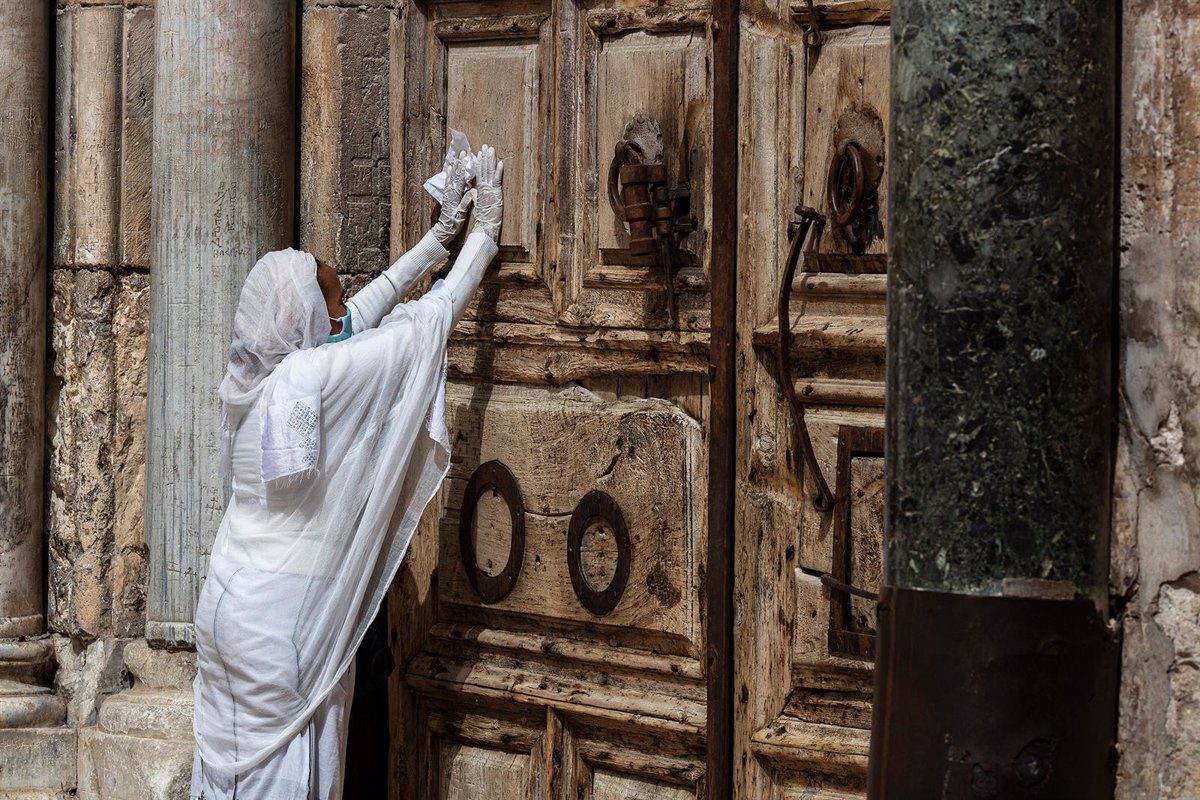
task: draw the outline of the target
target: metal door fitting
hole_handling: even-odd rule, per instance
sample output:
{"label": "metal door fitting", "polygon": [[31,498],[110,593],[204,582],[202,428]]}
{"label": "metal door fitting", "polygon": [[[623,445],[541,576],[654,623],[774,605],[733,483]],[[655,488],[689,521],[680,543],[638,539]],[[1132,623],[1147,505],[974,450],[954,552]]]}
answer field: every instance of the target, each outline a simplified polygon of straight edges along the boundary
{"label": "metal door fitting", "polygon": [[792,239],[777,298],[778,338],[776,354],[780,385],[792,413],[803,461],[817,488],[814,504],[818,511],[827,512],[834,508],[834,498],[816,457],[805,419],[804,407],[791,378],[790,355],[792,338],[790,308],[792,285],[801,254],[807,250],[816,251],[826,224],[826,217],[810,207],[798,205],[795,212],[800,219],[799,227]]}
{"label": "metal door fitting", "polygon": [[670,328],[678,328],[678,315],[675,286],[675,250],[680,236],[696,229],[696,224],[689,214],[690,189],[686,185],[671,187],[665,163],[644,163],[645,152],[642,146],[629,138],[617,142],[608,173],[608,198],[615,216],[626,224],[629,232],[629,253],[636,255],[658,255],[659,262],[664,267]]}

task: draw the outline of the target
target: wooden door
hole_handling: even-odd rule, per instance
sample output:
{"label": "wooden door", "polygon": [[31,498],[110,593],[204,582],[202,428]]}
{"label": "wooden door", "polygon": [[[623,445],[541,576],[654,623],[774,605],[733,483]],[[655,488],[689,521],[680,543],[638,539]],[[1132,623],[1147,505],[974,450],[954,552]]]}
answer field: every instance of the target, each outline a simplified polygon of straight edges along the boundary
{"label": "wooden door", "polygon": [[[864,797],[871,713],[874,600],[846,590],[846,586],[877,593],[881,579],[886,245],[886,146],[890,44],[887,0],[828,0],[815,2],[822,39],[819,48],[805,46],[806,3],[773,0],[744,6],[741,44],[740,215],[745,221],[739,241],[739,422],[736,475],[735,645],[735,796],[740,800],[811,798],[835,800]],[[864,172],[863,215],[847,226],[827,228],[817,250],[802,255],[794,281],[788,321],[793,333],[786,374],[781,374],[775,358],[780,320],[776,306],[795,206],[802,204],[832,217],[827,191],[833,158],[851,141],[858,146]],[[817,482],[802,456],[797,421],[782,393],[788,381],[800,397],[817,464],[835,498],[827,512],[816,508]]]}
{"label": "wooden door", "polygon": [[[505,214],[500,255],[451,341],[447,417],[454,448],[451,474],[427,516],[389,602],[393,644],[402,665],[392,680],[393,797],[447,800],[694,798],[703,793],[706,720],[702,617],[706,514],[713,35],[709,1],[635,3],[612,0],[401,2],[392,23],[393,242],[412,244],[428,226],[431,204],[420,183],[440,166],[449,127],[467,132],[473,145],[492,144],[505,160]],[[646,124],[657,128],[671,184],[688,187],[695,231],[681,235],[675,252],[678,323],[669,326],[665,271],[651,257],[630,255],[628,233],[608,201],[607,177],[616,142]]]}

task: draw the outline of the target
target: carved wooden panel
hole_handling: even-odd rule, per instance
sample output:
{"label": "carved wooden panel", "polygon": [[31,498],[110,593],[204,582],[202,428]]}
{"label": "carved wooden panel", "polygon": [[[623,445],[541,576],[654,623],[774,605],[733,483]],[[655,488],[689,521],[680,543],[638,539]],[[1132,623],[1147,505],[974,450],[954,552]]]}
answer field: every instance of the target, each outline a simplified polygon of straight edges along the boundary
{"label": "carved wooden panel", "polygon": [[[863,25],[826,31],[820,52],[810,61],[810,71],[803,98],[805,110],[805,145],[803,153],[804,190],[803,203],[824,213],[829,214],[828,181],[831,162],[838,148],[850,140],[862,145],[869,193],[874,192],[874,209],[870,215],[869,231],[864,242],[866,253],[885,253],[887,197],[886,182],[882,180],[887,151],[885,138],[888,116],[888,79],[890,67],[890,35],[887,26]],[[848,252],[852,249],[839,229],[830,228],[822,247],[828,251]]]}
{"label": "carved wooden panel", "polygon": [[681,740],[665,730],[627,734],[611,728],[593,726],[566,716],[562,729],[562,753],[564,798],[589,798],[593,800],[695,800],[705,797],[703,771],[704,757],[703,746]]}
{"label": "carved wooden panel", "polygon": [[[533,261],[537,245],[536,232],[541,214],[538,206],[539,100],[541,96],[538,40],[447,41],[446,68],[447,89],[446,118],[449,124],[471,130],[479,145],[490,144],[504,155],[505,175],[508,180],[500,242],[507,259]],[[500,97],[494,102],[480,102],[485,96],[481,87],[500,89]]]}
{"label": "carved wooden panel", "polygon": [[[834,486],[836,498],[832,533],[833,545],[831,576],[837,583],[877,595],[882,581],[883,503],[883,429],[843,426],[839,428],[836,476]],[[873,658],[876,627],[875,600],[831,584],[828,642],[831,655],[869,659]]]}
{"label": "carved wooden panel", "polygon": [[[746,224],[739,234],[739,322],[742,345],[738,398],[740,408],[737,529],[757,531],[756,537],[738,537],[735,685],[742,691],[735,709],[735,798],[774,800],[780,797],[864,798],[871,718],[871,643],[875,626],[874,601],[838,587],[877,592],[883,568],[882,441],[886,328],[886,164],[890,43],[886,0],[816,0],[823,40],[816,50],[803,44],[808,3],[772,1],[745,9],[741,45],[740,210]],[[791,305],[782,321],[775,308],[788,242],[787,224],[798,203],[829,216],[830,162],[851,143],[861,152],[865,183],[878,189],[864,194],[862,234],[832,224],[803,260],[792,284]],[[820,511],[813,504],[815,480],[795,444],[797,424],[778,387],[790,382],[801,400],[817,466],[836,496],[833,511]],[[779,326],[788,324],[793,335],[784,375],[775,363]]]}
{"label": "carved wooden panel", "polygon": [[684,787],[674,786],[658,781],[613,772],[606,770],[597,770],[593,773],[592,796],[593,800],[692,800],[697,797],[694,792]]}
{"label": "carved wooden panel", "polygon": [[[484,604],[462,567],[457,509],[461,507],[464,483],[478,465],[498,457],[518,476],[525,505],[525,552],[519,579],[508,596],[489,606],[489,611],[534,619],[548,617],[578,626],[584,636],[589,626],[614,627],[621,638],[639,633],[674,651],[697,653],[699,613],[696,601],[698,554],[703,548],[702,513],[688,489],[700,479],[700,426],[672,404],[647,401],[609,403],[582,389],[553,390],[515,387],[454,385],[447,390],[447,420],[455,447],[455,460],[447,483],[447,512],[443,520],[440,582],[441,602],[473,607]],[[568,532],[574,510],[585,496],[596,490],[606,492],[619,507],[629,536],[631,555],[626,586],[618,604],[602,619],[584,607],[573,588],[567,552]],[[512,528],[507,504],[479,504],[475,510],[476,552],[507,554]],[[608,562],[602,553],[593,553],[592,568],[602,572]],[[504,566],[497,554],[495,569]]]}
{"label": "carved wooden panel", "polygon": [[551,766],[547,763],[545,743],[547,735],[542,715],[479,707],[467,709],[435,700],[423,702],[420,717],[424,730],[424,775],[420,797],[432,800],[478,800],[482,798],[510,798],[514,800],[536,800],[545,796],[545,789],[551,778]]}
{"label": "carved wooden panel", "polygon": [[[547,82],[555,57],[548,6],[541,3],[525,9],[534,13],[466,16],[467,9],[456,4],[434,5],[425,23],[432,79],[421,75],[434,101],[431,153],[438,158],[429,172],[437,171],[447,146],[449,129],[465,131],[475,151],[485,143],[493,146],[504,161],[504,212],[498,260],[470,313],[471,318],[512,320],[523,322],[549,322],[557,317],[544,243],[546,234],[555,231],[547,191],[554,155],[550,115],[555,99],[552,85]],[[411,179],[419,183],[424,176],[413,175]]]}
{"label": "carved wooden panel", "polygon": [[445,744],[440,749],[440,773],[441,791],[439,796],[445,800],[476,800],[483,797],[525,798],[529,793],[531,756],[523,753],[514,753],[459,744]]}
{"label": "carved wooden panel", "polygon": [[[689,107],[703,107],[707,85],[704,42],[695,40],[692,30],[651,33],[641,29],[619,35],[596,34],[596,89],[593,97],[595,133],[597,144],[590,169],[601,180],[606,174],[616,143],[624,138],[627,125],[637,114],[660,125],[663,139],[663,160],[671,177],[680,184],[690,182],[692,175],[691,154],[683,147],[689,136],[687,113]],[[596,250],[590,254],[593,263],[629,263],[628,232],[603,197],[594,207],[598,217]]]}
{"label": "carved wooden panel", "polygon": [[629,328],[661,328],[667,326],[665,273],[658,256],[638,256],[628,253],[629,235],[608,201],[607,179],[616,143],[626,138],[629,125],[638,119],[651,122],[661,132],[661,158],[672,186],[688,187],[690,215],[697,221],[697,230],[682,237],[675,251],[676,270],[675,283],[681,329],[703,330],[708,328],[709,205],[711,120],[711,42],[707,28],[710,13],[702,6],[675,11],[670,7],[619,12],[600,2],[588,10],[577,69],[592,79],[585,81],[576,121],[580,134],[567,162],[578,164],[579,212],[573,265],[568,283],[570,293],[562,319],[565,324]]}

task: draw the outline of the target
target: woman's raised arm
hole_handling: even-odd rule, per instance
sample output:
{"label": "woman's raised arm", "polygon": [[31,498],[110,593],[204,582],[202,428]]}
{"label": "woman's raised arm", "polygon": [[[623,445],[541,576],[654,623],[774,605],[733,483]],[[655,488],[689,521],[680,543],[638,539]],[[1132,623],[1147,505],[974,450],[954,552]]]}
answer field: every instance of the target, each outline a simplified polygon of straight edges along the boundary
{"label": "woman's raised arm", "polygon": [[400,302],[403,297],[429,270],[449,255],[445,246],[457,233],[469,214],[474,195],[466,189],[470,179],[468,155],[464,152],[454,163],[449,174],[438,221],[413,248],[403,255],[378,277],[346,301],[351,310],[353,333],[360,333],[375,326]]}
{"label": "woman's raised arm", "polygon": [[503,161],[497,162],[494,149],[485,144],[478,155],[478,169],[476,179],[475,225],[445,281],[453,296],[454,322],[458,322],[462,317],[489,264],[498,251],[498,242],[503,212],[502,189]]}

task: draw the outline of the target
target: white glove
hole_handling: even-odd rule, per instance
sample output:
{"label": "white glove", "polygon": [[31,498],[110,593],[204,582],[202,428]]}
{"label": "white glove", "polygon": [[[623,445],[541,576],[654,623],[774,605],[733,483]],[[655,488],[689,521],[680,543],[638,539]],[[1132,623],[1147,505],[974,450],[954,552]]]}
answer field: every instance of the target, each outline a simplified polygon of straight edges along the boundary
{"label": "white glove", "polygon": [[485,232],[494,242],[498,242],[503,212],[502,187],[503,161],[497,162],[494,149],[485,144],[477,156],[475,212],[475,221],[474,230]]}
{"label": "white glove", "polygon": [[463,150],[450,167],[442,199],[439,218],[431,230],[438,242],[444,245],[453,239],[467,219],[474,199],[474,193],[467,190],[470,179],[470,155]]}

